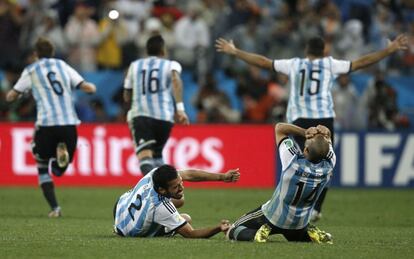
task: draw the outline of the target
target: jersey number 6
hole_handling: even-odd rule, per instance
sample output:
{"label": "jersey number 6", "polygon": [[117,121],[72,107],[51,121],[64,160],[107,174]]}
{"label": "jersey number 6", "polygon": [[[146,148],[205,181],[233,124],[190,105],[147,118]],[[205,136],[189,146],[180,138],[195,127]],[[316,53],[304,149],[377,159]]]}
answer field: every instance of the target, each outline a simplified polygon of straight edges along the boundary
{"label": "jersey number 6", "polygon": [[48,80],[53,90],[57,95],[61,95],[63,94],[64,90],[60,81],[56,80],[56,73],[54,72],[49,72],[47,75]]}
{"label": "jersey number 6", "polygon": [[159,69],[151,69],[149,73],[149,79],[147,84],[145,83],[146,81],[146,74],[147,70],[143,70],[141,71],[142,75],[142,94],[145,95],[146,93],[146,88],[148,88],[148,91],[151,93],[155,93],[159,91],[160,84],[158,76],[158,73]]}

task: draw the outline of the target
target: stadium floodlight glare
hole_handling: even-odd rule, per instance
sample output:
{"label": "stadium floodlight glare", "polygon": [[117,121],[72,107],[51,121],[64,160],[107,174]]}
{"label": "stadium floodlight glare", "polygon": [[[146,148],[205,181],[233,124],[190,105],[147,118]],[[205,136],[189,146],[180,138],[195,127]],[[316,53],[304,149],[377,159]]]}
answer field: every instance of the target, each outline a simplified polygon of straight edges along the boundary
{"label": "stadium floodlight glare", "polygon": [[108,17],[112,20],[115,20],[119,18],[119,12],[116,10],[112,10],[108,13]]}

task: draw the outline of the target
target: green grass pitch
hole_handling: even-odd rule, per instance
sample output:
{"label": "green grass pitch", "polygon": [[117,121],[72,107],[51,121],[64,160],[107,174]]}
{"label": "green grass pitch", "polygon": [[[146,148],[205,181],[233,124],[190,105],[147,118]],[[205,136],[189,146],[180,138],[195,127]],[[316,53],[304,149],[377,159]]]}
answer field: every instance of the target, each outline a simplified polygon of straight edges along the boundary
{"label": "green grass pitch", "polygon": [[[224,241],[224,235],[220,234],[208,240],[192,240],[179,237],[146,239],[140,238],[121,238],[112,234],[112,207],[115,199],[127,189],[122,188],[58,188],[57,193],[63,212],[63,217],[58,219],[47,219],[48,209],[39,189],[35,188],[9,188],[1,187],[0,192],[0,258],[210,258],[254,258],[258,259],[275,258],[412,258],[414,253],[414,190],[376,189],[369,190],[353,189],[333,189],[329,192],[324,210],[324,218],[316,225],[334,235],[334,245],[325,245],[289,243],[279,236],[272,236],[270,242],[263,244]],[[233,221],[247,211],[255,208],[271,196],[273,190],[255,190],[229,189],[225,190],[207,189],[186,189],[186,205],[179,211],[191,214],[194,227],[200,227],[215,224],[223,217]]]}

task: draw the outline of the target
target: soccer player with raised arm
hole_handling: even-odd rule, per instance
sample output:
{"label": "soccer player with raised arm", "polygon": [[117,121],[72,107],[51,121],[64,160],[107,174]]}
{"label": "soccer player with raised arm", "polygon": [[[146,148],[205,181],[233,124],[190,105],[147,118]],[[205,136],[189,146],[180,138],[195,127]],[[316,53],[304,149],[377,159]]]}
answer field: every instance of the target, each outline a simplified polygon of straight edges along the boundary
{"label": "soccer player with raised arm", "polygon": [[[306,58],[298,58],[275,60],[271,60],[263,56],[252,53],[246,52],[235,47],[232,41],[228,41],[221,38],[216,40],[216,45],[217,51],[232,55],[250,64],[273,71],[282,73],[289,76],[290,84],[290,93],[286,116],[288,122],[304,128],[312,127],[320,124],[325,126],[333,133],[334,119],[335,116],[331,91],[334,81],[340,74],[344,74],[352,72],[373,64],[394,53],[399,50],[406,50],[408,47],[408,38],[404,35],[399,35],[396,39],[389,44],[387,48],[364,56],[353,61],[345,60],[338,60],[331,57],[324,57],[325,44],[323,39],[319,37],[315,37],[308,40],[305,50]],[[318,200],[312,215],[312,221],[320,220],[322,205],[327,191],[326,187]],[[303,149],[305,140],[299,137],[295,139],[301,149]]]}
{"label": "soccer player with raised arm", "polygon": [[154,169],[150,172],[137,183],[134,188],[122,195],[115,204],[113,214],[115,222],[114,227],[114,232],[120,236],[133,237],[148,237],[171,236],[177,233],[186,238],[208,238],[218,233],[227,231],[230,225],[228,220],[223,220],[215,226],[197,229],[194,229],[191,225],[191,217],[186,214],[182,214],[178,213],[174,200],[181,200],[184,194],[183,181],[190,181],[194,182],[203,181],[213,181],[234,182],[238,181],[240,175],[237,169],[222,173],[215,174],[200,170],[193,169],[178,171],[173,167],[169,165],[163,165]]}
{"label": "soccer player with raised arm", "polygon": [[[272,198],[258,208],[240,217],[231,227],[227,233],[227,237],[231,240],[264,242],[268,240],[269,235],[276,234],[282,234],[288,241],[326,243],[332,243],[332,236],[316,227],[309,224],[312,211],[318,197],[330,179],[336,162],[336,157],[332,147],[330,130],[324,126],[320,125],[306,129],[291,124],[279,123],[275,126],[276,141],[281,161],[282,171],[281,178],[273,194]],[[306,138],[305,145],[303,152],[298,149],[294,140],[288,137],[292,135]]]}
{"label": "soccer player with raised arm", "polygon": [[140,164],[141,172],[145,175],[154,168],[163,164],[162,151],[169,137],[174,121],[181,124],[189,124],[188,118],[185,112],[182,97],[182,82],[180,76],[182,70],[181,66],[178,62],[166,59],[167,53],[164,40],[160,35],[149,37],[146,46],[148,57],[131,62],[124,84],[124,99],[127,103],[131,102],[131,107],[127,115],[127,119],[135,145],[135,151]]}
{"label": "soccer player with raised arm", "polygon": [[39,184],[48,203],[52,209],[48,217],[61,217],[61,209],[57,201],[51,174],[59,177],[63,175],[72,159],[76,148],[77,140],[77,132],[76,127],[80,122],[76,113],[72,98],[73,89],[80,89],[87,93],[93,93],[97,90],[95,85],[86,81],[75,70],[62,60],[53,58],[54,52],[54,48],[50,41],[40,37],[35,44],[35,50],[33,54],[34,62],[26,67],[23,71],[20,78],[8,93],[6,98],[8,102],[14,101],[22,94],[30,90],[36,102],[37,116],[35,126],[34,138],[32,144],[32,151],[36,161],[39,175]]}

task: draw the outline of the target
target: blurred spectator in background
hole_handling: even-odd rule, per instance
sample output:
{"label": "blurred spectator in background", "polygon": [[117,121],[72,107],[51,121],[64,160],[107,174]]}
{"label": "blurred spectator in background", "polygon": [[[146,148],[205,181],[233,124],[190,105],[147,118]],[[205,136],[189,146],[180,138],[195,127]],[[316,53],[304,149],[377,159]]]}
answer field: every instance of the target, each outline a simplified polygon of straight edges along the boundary
{"label": "blurred spectator in background", "polygon": [[107,1],[102,9],[101,18],[99,22],[99,42],[97,48],[97,61],[99,69],[120,69],[122,65],[122,46],[127,42],[128,38],[128,29],[125,21],[122,15],[118,11],[114,9],[114,1]]}
{"label": "blurred spectator in background", "polygon": [[359,117],[357,111],[358,111],[359,101],[356,91],[355,87],[352,83],[348,74],[343,74],[338,77],[337,81],[334,86],[332,91],[332,95],[334,104],[334,109],[336,116],[334,123],[335,129],[346,130],[355,130],[359,128]]}
{"label": "blurred spectator in background", "polygon": [[37,29],[43,22],[45,10],[48,10],[49,6],[48,1],[40,0],[30,0],[24,5],[19,5],[23,13],[23,21],[21,29],[19,43],[21,48],[25,50],[31,47],[34,42],[38,39],[35,34]]}
{"label": "blurred spectator in background", "polygon": [[295,29],[295,20],[291,17],[287,17],[274,24],[270,27],[270,35],[265,36],[266,47],[268,55],[277,58],[286,58],[296,55],[298,49],[301,48],[301,37]]}
{"label": "blurred spectator in background", "polygon": [[44,12],[43,18],[40,24],[35,28],[31,42],[31,46],[33,46],[39,37],[44,37],[50,40],[56,48],[56,52],[55,56],[58,58],[65,58],[67,51],[67,43],[66,38],[58,20],[58,15],[56,11],[52,9],[49,9]]}
{"label": "blurred spectator in background", "polygon": [[217,84],[212,74],[207,74],[206,82],[200,90],[197,96],[195,101],[195,105],[198,111],[197,118],[197,122],[202,123],[235,123],[240,121],[240,113],[237,111],[231,108],[230,100],[226,93],[222,91],[217,88]]}
{"label": "blurred spectator in background", "polygon": [[[154,17],[149,17],[145,22],[145,23],[136,40],[136,46],[137,44],[139,50],[140,56],[144,56],[145,55],[146,43],[148,39],[152,36],[158,35],[162,35],[164,39],[163,28],[162,30],[163,25],[159,19]],[[166,42],[165,40],[168,51],[172,46],[167,46],[167,41]]]}
{"label": "blurred spectator in background", "polygon": [[321,0],[317,2],[316,7],[317,12],[321,18],[320,23],[322,30],[322,35],[324,36],[325,44],[325,53],[331,53],[332,46],[336,38],[339,34],[341,30],[340,12],[338,8],[332,0]]}
{"label": "blurred spectator in background", "polygon": [[[229,33],[227,37],[234,40],[235,44],[240,45],[242,49],[245,49],[250,52],[261,53],[265,53],[265,47],[264,43],[267,39],[268,35],[268,31],[264,27],[260,26],[260,17],[255,16],[251,16],[246,24],[241,24],[237,26]],[[248,64],[231,56],[223,57],[223,62],[226,69],[230,70],[231,74],[236,74],[245,73],[249,68]]]}
{"label": "blurred spectator in background", "polygon": [[70,17],[65,29],[65,34],[69,44],[68,62],[77,70],[84,71],[96,71],[96,48],[99,42],[99,30],[96,22],[91,17],[95,10],[83,2],[78,2],[75,8],[74,14]]}
{"label": "blurred spectator in background", "polygon": [[94,116],[93,121],[96,122],[102,122],[100,123],[111,121],[110,117],[107,115],[103,102],[99,99],[95,99],[91,101],[91,105],[94,113]]}
{"label": "blurred spectator in background", "polygon": [[175,35],[176,45],[174,54],[175,59],[181,63],[185,69],[189,69],[194,72],[199,86],[204,84],[208,66],[207,55],[206,51],[209,47],[210,39],[209,31],[207,25],[204,20],[201,19],[200,15],[203,9],[203,5],[197,0],[188,3],[186,15],[177,21],[175,25]]}
{"label": "blurred spectator in background", "polygon": [[336,49],[337,55],[341,58],[349,60],[354,60],[361,56],[364,51],[364,41],[362,31],[363,33],[363,25],[359,20],[354,19],[347,21],[344,25],[343,33],[341,35],[337,44],[336,45]]}
{"label": "blurred spectator in background", "polygon": [[135,39],[139,34],[141,27],[141,23],[145,21],[149,17],[151,13],[151,9],[153,8],[153,0],[119,0],[114,3],[114,9],[120,12],[121,15],[125,20],[128,30],[128,34],[131,40]]}
{"label": "blurred spectator in background", "polygon": [[273,98],[268,95],[268,91],[267,86],[269,81],[268,78],[268,74],[262,73],[260,69],[254,66],[249,66],[247,71],[242,74],[238,74],[237,83],[238,81],[238,94],[241,96],[243,104],[243,120],[247,122],[257,123],[266,121],[270,116],[273,105]]}
{"label": "blurred spectator in background", "polygon": [[286,111],[288,98],[289,88],[289,83],[288,85],[289,78],[285,75],[281,73],[276,73],[274,81],[272,78],[268,85],[268,95],[272,97],[273,101],[273,107],[271,108],[271,112],[270,117],[268,121],[273,123],[286,121],[286,115],[285,117]]}
{"label": "blurred spectator in background", "polygon": [[9,90],[12,89],[13,86],[17,81],[19,77],[21,70],[17,65],[10,62],[4,66],[4,73],[3,77],[0,82],[0,121],[6,121],[11,120],[13,116],[8,116],[11,115],[10,110],[13,110],[10,106],[6,101],[6,95]]}
{"label": "blurred spectator in background", "polygon": [[397,128],[402,127],[408,127],[408,121],[406,117],[400,115],[397,104],[397,92],[385,81],[384,72],[382,71],[377,71],[375,79],[371,83],[367,89],[365,90],[364,97],[365,104],[368,112],[368,129],[385,129],[391,131]]}
{"label": "blurred spectator in background", "polygon": [[21,25],[23,22],[23,18],[18,11],[18,7],[10,1],[6,0],[0,0],[0,68],[3,68],[8,62],[15,61],[16,57],[20,57],[19,41]]}

